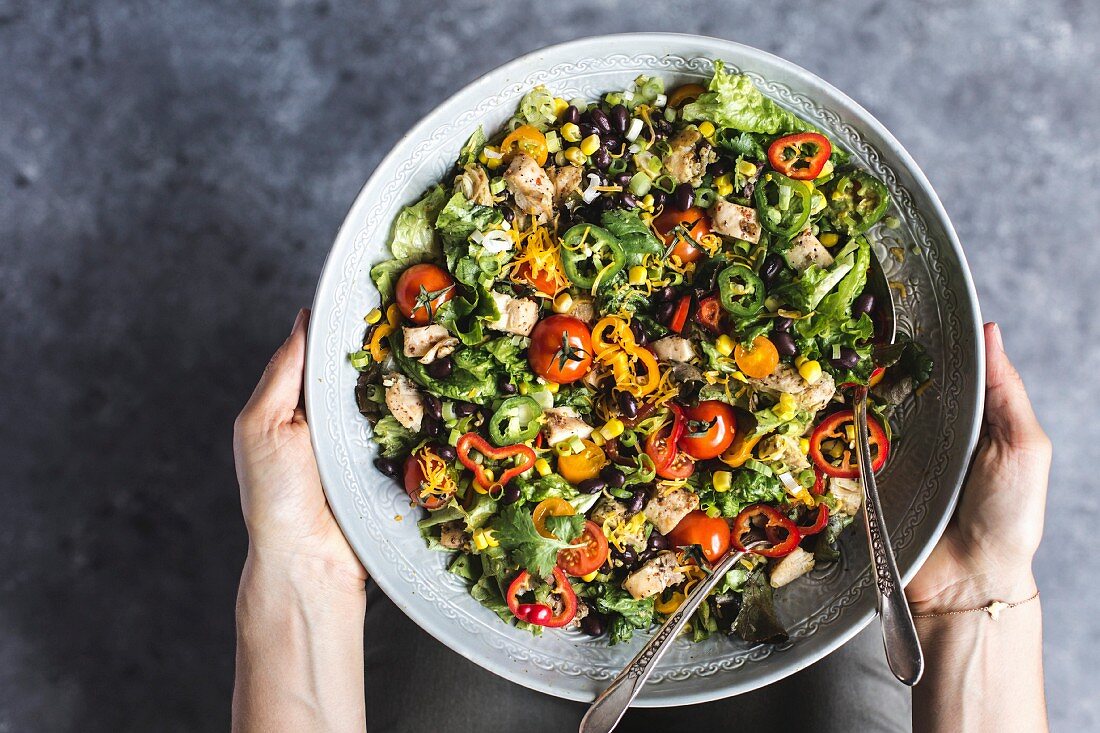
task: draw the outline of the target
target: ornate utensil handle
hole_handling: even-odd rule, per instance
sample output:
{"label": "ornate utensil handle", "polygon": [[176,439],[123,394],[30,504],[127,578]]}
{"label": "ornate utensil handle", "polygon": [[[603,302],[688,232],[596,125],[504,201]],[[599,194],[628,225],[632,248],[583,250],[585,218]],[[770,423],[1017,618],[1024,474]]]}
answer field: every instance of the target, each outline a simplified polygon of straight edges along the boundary
{"label": "ornate utensil handle", "polygon": [[867,387],[856,387],[853,406],[856,425],[856,438],[862,487],[864,491],[863,513],[878,593],[877,597],[886,656],[890,669],[898,680],[909,686],[915,685],[923,675],[924,663],[921,647],[907,601],[893,550],[883,523],[883,513],[872,466],[867,415]]}
{"label": "ornate utensil handle", "polygon": [[[713,570],[708,577],[696,586],[680,606],[667,620],[641,650],[593,703],[580,723],[580,733],[610,733],[620,721],[632,701],[639,693],[660,660],[708,594],[737,562],[748,553],[734,552],[725,556]],[[752,549],[754,543],[747,546]]]}

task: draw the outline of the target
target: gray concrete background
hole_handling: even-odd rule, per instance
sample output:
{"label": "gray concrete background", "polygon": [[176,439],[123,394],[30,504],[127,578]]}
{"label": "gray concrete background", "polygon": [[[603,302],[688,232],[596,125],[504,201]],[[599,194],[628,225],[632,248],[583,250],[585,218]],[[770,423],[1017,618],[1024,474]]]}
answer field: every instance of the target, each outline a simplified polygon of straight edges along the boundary
{"label": "gray concrete background", "polygon": [[1100,7],[1085,0],[956,2],[627,2],[620,0],[562,0],[553,3],[404,0],[400,2],[27,2],[0,0],[0,297],[5,323],[0,335],[0,731],[224,730],[231,686],[235,584],[245,548],[230,454],[231,421],[299,306],[308,303],[326,251],[347,207],[373,167],[406,128],[462,84],[523,52],[583,35],[632,30],[674,30],[726,37],[777,53],[821,75],[867,107],[907,146],[937,188],[964,242],[987,318],[999,320],[1057,450],[1046,536],[1037,566],[1045,606],[1047,685],[1052,722],[1058,731],[1100,728],[1094,657],[1100,649],[1095,557],[1100,547],[1100,484],[1095,477],[1100,298],[1098,252]]}

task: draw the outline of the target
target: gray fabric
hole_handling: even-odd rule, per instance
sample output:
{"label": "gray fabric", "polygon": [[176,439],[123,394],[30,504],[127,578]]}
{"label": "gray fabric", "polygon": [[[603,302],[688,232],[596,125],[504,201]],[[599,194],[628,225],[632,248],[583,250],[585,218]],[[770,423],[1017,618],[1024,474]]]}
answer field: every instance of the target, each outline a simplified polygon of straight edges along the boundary
{"label": "gray fabric", "polygon": [[[499,732],[554,733],[576,730],[586,706],[529,690],[490,673],[448,649],[409,620],[373,583],[369,585],[365,640],[367,722],[370,733],[446,731],[450,733],[495,733]],[[631,709],[617,731],[655,733],[700,732],[702,724],[719,725],[723,733],[754,731],[837,733],[910,730],[911,702],[909,690],[894,680],[885,664],[878,627],[874,624],[845,646],[809,668],[759,691],[703,705],[658,709]]]}

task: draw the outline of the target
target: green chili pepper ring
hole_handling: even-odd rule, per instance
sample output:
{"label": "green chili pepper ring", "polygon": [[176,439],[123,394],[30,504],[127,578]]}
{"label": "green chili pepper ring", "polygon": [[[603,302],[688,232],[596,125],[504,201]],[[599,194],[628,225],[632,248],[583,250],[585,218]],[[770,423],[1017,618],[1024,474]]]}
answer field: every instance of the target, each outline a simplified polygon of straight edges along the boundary
{"label": "green chili pepper ring", "polygon": [[755,199],[760,220],[763,227],[771,232],[789,239],[801,232],[810,217],[812,204],[812,189],[804,182],[795,180],[774,171],[770,171],[763,174],[755,189]]}
{"label": "green chili pepper ring", "polygon": [[532,397],[520,395],[507,398],[500,406],[489,420],[489,434],[495,444],[502,447],[524,442],[535,437],[540,429],[541,406]]}
{"label": "green chili pepper ring", "polygon": [[[562,236],[561,257],[566,276],[577,288],[588,289],[593,287],[597,277],[606,268],[601,280],[602,284],[608,282],[623,269],[626,263],[626,257],[623,247],[617,238],[605,229],[591,224],[583,223],[572,227]],[[587,250],[581,246],[582,240],[587,246]],[[582,266],[587,271],[581,272]]]}
{"label": "green chili pepper ring", "polygon": [[866,231],[883,217],[889,205],[889,194],[884,185],[878,180],[860,171],[854,171],[844,175],[838,179],[835,186],[827,195],[829,218],[842,230],[851,235],[859,234]]}
{"label": "green chili pepper ring", "polygon": [[735,316],[741,318],[754,316],[762,308],[764,296],[764,288],[762,280],[750,269],[741,265],[733,265],[721,271],[717,278],[721,304],[726,311]]}

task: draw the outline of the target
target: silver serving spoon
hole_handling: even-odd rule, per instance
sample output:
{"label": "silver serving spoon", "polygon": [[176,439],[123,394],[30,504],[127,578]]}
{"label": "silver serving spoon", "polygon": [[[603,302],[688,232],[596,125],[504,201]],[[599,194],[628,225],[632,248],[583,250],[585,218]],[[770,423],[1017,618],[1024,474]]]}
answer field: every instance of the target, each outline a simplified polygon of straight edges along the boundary
{"label": "silver serving spoon", "polygon": [[[907,685],[916,685],[924,670],[924,659],[912,616],[904,592],[904,588],[893,550],[883,522],[883,512],[872,467],[867,414],[868,387],[858,386],[853,389],[853,409],[856,426],[857,456],[864,495],[863,514],[877,590],[877,603],[888,665],[897,679]],[[868,291],[874,296],[880,320],[881,339],[891,345],[896,337],[896,313],[889,284],[877,255],[872,251],[868,280]]]}
{"label": "silver serving spoon", "polygon": [[[580,723],[579,733],[610,733],[620,721],[630,704],[640,692],[660,660],[691,618],[695,611],[720,580],[749,552],[735,551],[724,556],[712,570],[710,574],[692,590],[680,606],[667,620],[625,668],[593,703]],[[754,542],[745,547],[750,550],[762,542]]]}

